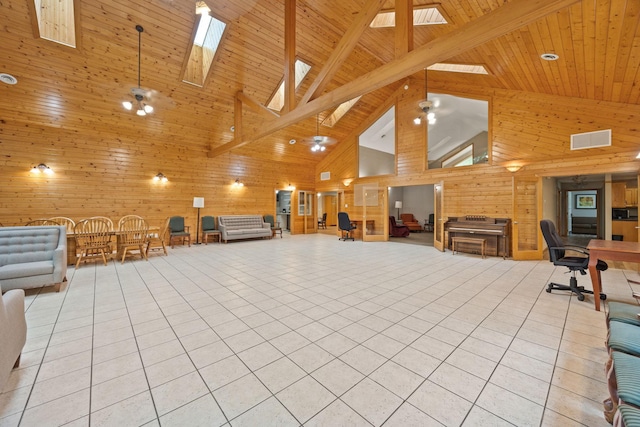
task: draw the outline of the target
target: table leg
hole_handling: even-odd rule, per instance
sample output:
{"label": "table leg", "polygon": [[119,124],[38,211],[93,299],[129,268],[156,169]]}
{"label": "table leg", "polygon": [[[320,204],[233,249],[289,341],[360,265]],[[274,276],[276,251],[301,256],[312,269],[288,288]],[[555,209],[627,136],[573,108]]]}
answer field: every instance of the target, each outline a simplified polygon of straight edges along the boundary
{"label": "table leg", "polygon": [[591,252],[589,261],[588,268],[591,278],[594,297],[594,303],[596,311],[600,311],[600,303],[601,281],[601,272],[596,268],[598,259],[596,255]]}

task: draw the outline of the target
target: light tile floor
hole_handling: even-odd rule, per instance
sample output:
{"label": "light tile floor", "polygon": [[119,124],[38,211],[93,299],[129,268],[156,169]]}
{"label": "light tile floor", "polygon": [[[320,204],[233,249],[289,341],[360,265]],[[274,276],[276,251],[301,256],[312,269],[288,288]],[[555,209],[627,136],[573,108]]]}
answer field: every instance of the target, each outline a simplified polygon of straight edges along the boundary
{"label": "light tile floor", "polygon": [[[48,289],[28,292],[27,301],[28,338],[20,368],[13,372],[0,397],[0,426],[158,426],[440,426],[540,426],[607,426],[602,415],[602,400],[608,397],[603,368],[606,357],[604,312],[595,312],[591,297],[582,303],[564,293],[547,294],[544,289],[550,279],[567,283],[570,276],[547,261],[518,261],[437,252],[433,247],[387,243],[343,242],[329,235],[289,236],[283,238],[175,248],[168,257],[154,256],[148,261],[87,265],[69,271],[69,284],[58,294]],[[636,271],[610,269],[602,274],[609,299],[633,301],[627,278],[638,279]],[[589,286],[589,276],[580,276],[580,283]]]}

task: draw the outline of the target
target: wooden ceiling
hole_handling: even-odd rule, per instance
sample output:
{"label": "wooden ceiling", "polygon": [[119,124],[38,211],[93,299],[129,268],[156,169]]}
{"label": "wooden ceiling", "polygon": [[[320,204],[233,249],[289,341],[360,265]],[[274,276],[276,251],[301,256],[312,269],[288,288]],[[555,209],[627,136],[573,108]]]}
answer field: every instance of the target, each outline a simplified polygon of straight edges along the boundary
{"label": "wooden ceiling", "polygon": [[[285,73],[285,0],[245,0],[207,1],[213,16],[227,23],[227,30],[203,88],[181,82],[184,60],[190,50],[196,16],[194,0],[76,0],[77,48],[71,48],[38,38],[30,0],[3,0],[0,4],[0,16],[3,45],[0,60],[0,71],[17,77],[18,85],[0,84],[0,138],[10,137],[1,130],[2,121],[67,128],[79,132],[99,132],[116,140],[121,136],[169,141],[180,149],[206,152],[234,141],[234,101],[238,91],[260,104],[266,104]],[[526,4],[554,3],[542,0],[443,0],[438,4],[451,24],[419,27],[413,29],[413,50],[423,48],[424,58],[440,48],[452,53],[442,61],[485,65],[491,74],[484,76],[429,71],[429,81],[450,87],[473,85],[632,104],[640,104],[640,32],[640,3],[636,0],[607,0],[557,1],[568,6],[524,26],[516,18],[507,21],[505,34],[469,49],[470,44],[447,45],[457,30],[463,41],[466,28],[480,29],[478,18],[511,5],[516,13]],[[320,133],[341,140],[357,128],[412,74],[396,57],[395,29],[366,29],[313,106],[301,105],[283,126],[273,126],[274,120],[245,105],[242,114],[243,135],[261,137],[236,149],[234,153],[288,162],[314,164],[329,153],[313,153],[306,144],[289,145],[290,138],[300,140],[316,133],[316,112],[323,119],[332,112],[341,89],[350,85],[365,96],[332,128],[321,127]],[[297,0],[295,17],[296,35],[295,55],[313,66],[295,95],[300,101],[363,9],[380,2],[383,9],[395,8],[396,1],[350,0]],[[141,118],[120,106],[137,82],[138,41],[135,24],[142,25],[141,87],[154,90],[155,113]],[[397,65],[375,90],[364,89],[353,82],[395,61]],[[550,52],[560,55],[559,61],[546,62],[539,55]],[[487,32],[496,31],[490,19],[483,23]],[[414,5],[430,4],[429,0],[413,0]],[[262,137],[266,128],[275,131]]]}

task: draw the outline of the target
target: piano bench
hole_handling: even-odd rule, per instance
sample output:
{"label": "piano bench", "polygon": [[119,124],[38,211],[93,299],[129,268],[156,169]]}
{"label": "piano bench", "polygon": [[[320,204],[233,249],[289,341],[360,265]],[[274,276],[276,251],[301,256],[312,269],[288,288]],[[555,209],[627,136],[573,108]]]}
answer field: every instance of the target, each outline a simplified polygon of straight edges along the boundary
{"label": "piano bench", "polygon": [[482,258],[486,258],[486,239],[482,238],[458,237],[452,237],[452,254],[455,255],[456,249],[456,245],[460,243],[467,244],[475,244],[480,246],[480,251]]}

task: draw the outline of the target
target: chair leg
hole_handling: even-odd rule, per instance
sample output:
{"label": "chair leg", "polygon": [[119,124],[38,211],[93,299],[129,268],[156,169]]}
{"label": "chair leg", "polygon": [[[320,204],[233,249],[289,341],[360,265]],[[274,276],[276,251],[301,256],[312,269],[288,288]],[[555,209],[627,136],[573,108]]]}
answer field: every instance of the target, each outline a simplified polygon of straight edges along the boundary
{"label": "chair leg", "polygon": [[572,271],[572,276],[571,276],[569,285],[565,285],[554,283],[549,283],[546,290],[549,294],[553,290],[562,290],[569,291],[577,295],[577,299],[582,302],[585,298],[584,294],[593,294],[593,291],[585,289],[584,286],[578,286],[577,279],[575,275],[575,271]]}
{"label": "chair leg", "polygon": [[21,357],[21,353],[16,360],[14,364],[13,369],[15,369],[19,367]]}

